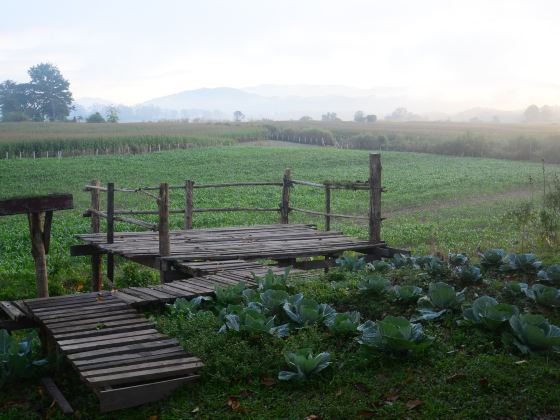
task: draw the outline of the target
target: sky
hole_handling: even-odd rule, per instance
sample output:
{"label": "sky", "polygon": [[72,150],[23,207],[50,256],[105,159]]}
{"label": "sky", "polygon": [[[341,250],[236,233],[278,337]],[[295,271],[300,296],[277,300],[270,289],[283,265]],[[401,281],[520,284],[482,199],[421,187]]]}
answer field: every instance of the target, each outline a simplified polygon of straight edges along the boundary
{"label": "sky", "polygon": [[28,0],[2,4],[0,18],[0,80],[27,81],[27,68],[41,62],[55,63],[69,81],[75,98],[88,97],[104,98],[128,105],[190,89],[227,86],[237,88],[265,84],[314,85],[339,85],[367,89],[398,89],[409,97],[459,108],[478,106],[512,109],[524,108],[531,103],[560,105],[560,2],[536,0],[403,1],[255,0],[218,1],[138,0],[87,1]]}

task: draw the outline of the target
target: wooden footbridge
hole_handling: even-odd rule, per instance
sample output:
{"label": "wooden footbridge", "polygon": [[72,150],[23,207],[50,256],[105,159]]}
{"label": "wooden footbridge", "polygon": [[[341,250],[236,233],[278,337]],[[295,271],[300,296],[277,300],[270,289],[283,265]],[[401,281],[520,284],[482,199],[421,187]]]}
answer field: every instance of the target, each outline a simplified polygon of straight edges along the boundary
{"label": "wooden footbridge", "polygon": [[[290,171],[286,170],[282,182],[254,182],[198,185],[189,180],[182,186],[162,185],[137,189],[117,188],[111,183],[102,188],[97,180],[85,188],[91,193],[91,206],[84,215],[91,218],[91,233],[75,235],[84,244],[71,247],[72,256],[91,255],[92,273],[92,293],[0,303],[12,322],[22,326],[39,326],[51,345],[64,354],[83,380],[98,395],[102,412],[134,406],[163,398],[179,386],[197,379],[204,363],[179,345],[177,341],[159,332],[137,309],[142,306],[213,294],[217,286],[233,285],[243,282],[249,287],[256,286],[253,274],[264,275],[270,269],[280,273],[289,264],[297,275],[307,269],[328,268],[344,251],[356,251],[371,259],[390,256],[401,251],[390,248],[380,239],[381,209],[381,165],[377,153],[370,156],[370,176],[368,182],[330,182],[322,184],[292,179]],[[279,208],[194,208],[193,195],[196,188],[218,188],[252,186],[257,185],[278,186],[282,188]],[[193,214],[207,211],[274,211],[280,214],[280,224],[202,229],[193,229]],[[114,256],[129,260],[160,271],[161,284],[147,287],[131,287],[119,289],[114,282]],[[369,190],[369,216],[341,215],[331,213],[331,191],[338,189]],[[297,185],[325,189],[325,212],[290,207],[290,189]],[[115,205],[115,192],[144,194],[157,200],[157,210],[116,210]],[[340,217],[368,221],[369,238],[361,241],[330,229],[331,219]],[[288,223],[291,211],[325,217],[325,231],[318,231],[314,225]],[[183,189],[185,193],[185,209],[169,209],[169,190]],[[116,232],[114,226],[115,222],[131,223],[150,230],[142,232]],[[169,216],[176,213],[184,215],[184,229],[170,231]],[[107,278],[113,290],[102,291],[102,259],[106,254]],[[131,217],[136,215],[158,215],[157,224]],[[106,211],[100,209],[100,193],[106,193]],[[107,219],[106,233],[100,232],[101,219]]]}

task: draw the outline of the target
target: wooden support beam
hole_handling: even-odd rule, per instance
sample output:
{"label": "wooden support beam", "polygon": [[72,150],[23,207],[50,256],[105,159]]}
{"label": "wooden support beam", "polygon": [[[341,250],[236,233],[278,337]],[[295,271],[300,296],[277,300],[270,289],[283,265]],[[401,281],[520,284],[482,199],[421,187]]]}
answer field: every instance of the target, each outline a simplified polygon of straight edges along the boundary
{"label": "wooden support beam", "polygon": [[[169,218],[169,185],[166,183],[161,183],[158,202],[159,216],[158,224],[159,242],[159,257],[165,257],[170,254]],[[165,273],[168,269],[167,264],[162,261],[160,269],[160,278],[163,284],[165,280]]]}
{"label": "wooden support beam", "polygon": [[370,189],[369,196],[369,215],[368,213],[369,221],[369,242],[377,243],[381,241],[381,194],[382,190],[381,183],[381,173],[382,169],[380,155],[379,153],[369,155],[369,185]]}
{"label": "wooden support beam", "polygon": [[58,210],[73,209],[73,198],[72,194],[50,194],[50,195],[26,197],[17,197],[0,200],[0,216],[31,213],[38,212],[36,213]]}
{"label": "wooden support beam", "polygon": [[188,179],[185,183],[185,203],[184,226],[184,230],[192,229],[193,223],[193,199],[194,185],[194,181]]}
{"label": "wooden support beam", "polygon": [[330,231],[331,219],[330,212],[331,214],[331,190],[330,185],[326,184],[325,187],[325,231]]}
{"label": "wooden support beam", "polygon": [[[100,254],[91,255],[91,266],[92,270],[91,285],[91,291],[99,291],[102,287],[102,258]],[[99,190],[100,184],[100,180],[93,180],[92,185],[98,188],[90,189],[91,197],[90,208],[97,211],[100,211],[100,194]],[[100,218],[98,214],[92,213],[91,216],[91,233],[100,233]]]}
{"label": "wooden support beam", "polygon": [[281,224],[289,224],[289,219],[290,203],[289,205],[290,198],[291,176],[291,171],[288,167],[284,172],[283,183],[282,195],[281,208]]}
{"label": "wooden support beam", "polygon": [[[114,240],[114,183],[108,183],[107,188],[107,243],[112,244]],[[107,277],[109,282],[113,283],[114,279],[114,257],[112,253],[107,253]]]}
{"label": "wooden support beam", "polygon": [[44,238],[42,226],[42,220],[43,214],[38,212],[29,213],[28,215],[29,226],[32,246],[32,254],[34,259],[36,276],[36,284],[38,297],[48,297],[48,276],[46,262],[46,256]]}
{"label": "wooden support beam", "polygon": [[41,381],[43,386],[47,392],[51,397],[57,404],[61,410],[65,415],[69,415],[74,413],[74,411],[67,400],[59,389],[54,382],[52,378],[48,377],[41,378]]}

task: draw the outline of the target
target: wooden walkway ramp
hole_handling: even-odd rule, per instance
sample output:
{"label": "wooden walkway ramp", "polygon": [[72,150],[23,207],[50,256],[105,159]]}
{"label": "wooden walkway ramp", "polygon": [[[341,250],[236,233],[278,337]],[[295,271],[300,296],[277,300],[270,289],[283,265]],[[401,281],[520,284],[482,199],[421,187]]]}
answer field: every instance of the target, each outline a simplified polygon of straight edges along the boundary
{"label": "wooden walkway ramp", "polygon": [[[51,346],[55,346],[69,361],[81,378],[98,396],[102,412],[131,407],[155,401],[165,397],[182,384],[198,380],[198,372],[203,365],[202,361],[182,348],[178,341],[156,330],[154,324],[134,308],[145,305],[171,302],[178,298],[192,298],[197,296],[213,294],[216,286],[225,287],[243,282],[249,287],[257,286],[252,273],[262,276],[270,270],[279,274],[285,269],[275,266],[266,266],[252,262],[237,260],[225,262],[200,262],[188,267],[193,270],[209,274],[147,287],[129,287],[110,292],[105,291],[47,298],[41,298],[10,302],[0,302],[0,307],[16,322],[33,322],[46,333]],[[301,274],[302,270],[293,270],[295,275]]]}

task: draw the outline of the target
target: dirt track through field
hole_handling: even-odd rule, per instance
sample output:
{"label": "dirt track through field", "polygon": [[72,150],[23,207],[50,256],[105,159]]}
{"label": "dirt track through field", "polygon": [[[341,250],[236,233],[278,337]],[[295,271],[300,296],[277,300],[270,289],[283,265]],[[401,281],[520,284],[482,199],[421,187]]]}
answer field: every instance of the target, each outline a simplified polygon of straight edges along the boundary
{"label": "dirt track through field", "polygon": [[499,193],[485,194],[459,199],[446,200],[438,202],[434,202],[427,205],[419,206],[411,206],[384,212],[383,213],[383,217],[392,217],[414,213],[423,212],[429,212],[456,208],[467,205],[486,204],[491,204],[513,199],[531,198],[532,193],[536,195],[533,189],[526,188]]}

